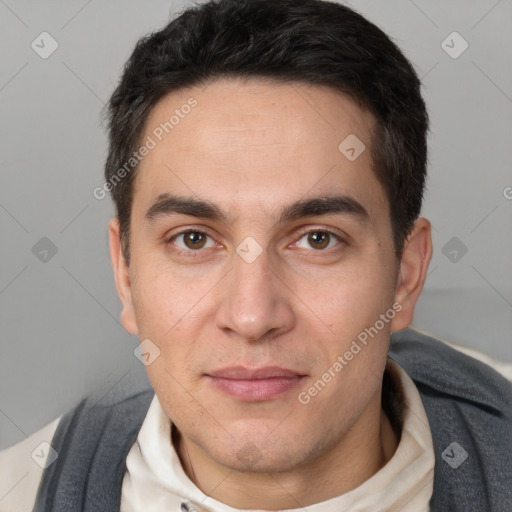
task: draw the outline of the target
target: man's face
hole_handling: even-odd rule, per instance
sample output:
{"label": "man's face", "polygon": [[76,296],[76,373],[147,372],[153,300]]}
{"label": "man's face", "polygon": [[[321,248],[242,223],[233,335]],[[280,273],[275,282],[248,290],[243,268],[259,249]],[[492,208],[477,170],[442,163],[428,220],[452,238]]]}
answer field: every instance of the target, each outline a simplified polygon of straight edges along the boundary
{"label": "man's face", "polygon": [[[381,379],[387,352],[398,273],[386,196],[372,169],[370,149],[373,118],[348,98],[326,88],[276,83],[227,79],[166,96],[152,109],[142,140],[150,136],[157,144],[141,162],[135,186],[130,235],[129,289],[125,290],[123,320],[126,329],[149,341],[148,350],[159,355],[146,370],[164,409],[184,438],[219,464],[242,471],[251,463],[257,471],[280,471],[296,467],[339,447],[356,451],[380,404]],[[181,114],[168,135],[157,128],[178,110]],[[357,352],[352,342],[369,327],[372,333]],[[180,110],[192,97],[198,105]],[[208,203],[204,205],[186,204],[190,200]],[[358,157],[361,142],[367,147]],[[343,356],[352,348],[353,358]]]}

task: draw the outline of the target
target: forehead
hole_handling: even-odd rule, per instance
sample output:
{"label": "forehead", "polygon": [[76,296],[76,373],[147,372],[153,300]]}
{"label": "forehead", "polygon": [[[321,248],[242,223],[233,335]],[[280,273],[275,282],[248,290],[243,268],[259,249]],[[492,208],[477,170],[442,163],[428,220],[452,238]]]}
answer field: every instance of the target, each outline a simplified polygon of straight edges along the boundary
{"label": "forehead", "polygon": [[258,209],[291,202],[311,194],[343,193],[367,204],[369,210],[387,207],[382,189],[373,172],[370,151],[374,117],[361,109],[351,98],[329,88],[296,83],[285,83],[256,79],[220,79],[206,85],[170,93],[157,103],[148,117],[142,138],[143,142],[151,139],[154,146],[139,164],[135,186],[135,200],[146,204],[162,193],[193,195],[223,203],[231,211]]}

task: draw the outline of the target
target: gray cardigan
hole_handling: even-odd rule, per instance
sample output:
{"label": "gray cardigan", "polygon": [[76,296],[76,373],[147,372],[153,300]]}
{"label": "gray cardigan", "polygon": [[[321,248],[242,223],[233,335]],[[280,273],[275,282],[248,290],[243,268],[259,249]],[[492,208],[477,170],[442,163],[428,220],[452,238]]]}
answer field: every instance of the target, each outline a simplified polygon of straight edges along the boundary
{"label": "gray cardigan", "polygon": [[[512,384],[486,365],[451,348],[444,343],[411,330],[405,330],[393,334],[389,354],[407,373],[417,386],[431,426],[436,461],[433,494],[430,504],[431,512],[512,512]],[[51,444],[59,454],[58,459],[44,471],[33,512],[119,512],[126,457],[136,439],[154,394],[153,390],[147,390],[111,404],[96,404],[92,397],[85,399],[75,408],[62,417]]]}

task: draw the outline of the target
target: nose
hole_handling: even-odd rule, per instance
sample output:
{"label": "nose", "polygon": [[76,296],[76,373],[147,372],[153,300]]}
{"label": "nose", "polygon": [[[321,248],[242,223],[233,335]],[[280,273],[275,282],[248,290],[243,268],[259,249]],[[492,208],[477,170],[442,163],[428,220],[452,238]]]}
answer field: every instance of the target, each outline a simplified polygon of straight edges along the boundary
{"label": "nose", "polygon": [[270,267],[267,251],[263,251],[255,260],[245,258],[238,254],[234,255],[233,262],[234,268],[228,275],[225,283],[221,290],[220,304],[216,312],[216,321],[217,327],[246,341],[256,341],[275,337],[292,329],[295,320],[290,297],[290,291],[285,285],[277,269]]}

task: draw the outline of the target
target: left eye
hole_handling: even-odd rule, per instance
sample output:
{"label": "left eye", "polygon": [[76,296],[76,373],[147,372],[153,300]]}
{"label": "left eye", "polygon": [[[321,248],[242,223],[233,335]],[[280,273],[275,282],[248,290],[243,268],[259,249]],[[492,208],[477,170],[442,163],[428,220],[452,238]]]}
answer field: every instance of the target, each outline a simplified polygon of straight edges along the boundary
{"label": "left eye", "polygon": [[332,233],[325,231],[318,230],[316,231],[311,231],[303,235],[295,244],[299,247],[308,249],[312,248],[316,250],[321,250],[328,249],[338,244],[340,241],[338,237]]}
{"label": "left eye", "polygon": [[213,247],[215,245],[213,240],[210,236],[203,232],[199,231],[185,231],[187,232],[180,233],[172,237],[170,241],[174,243],[178,248],[186,250],[196,250]]}

